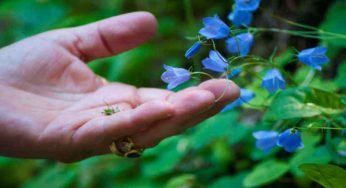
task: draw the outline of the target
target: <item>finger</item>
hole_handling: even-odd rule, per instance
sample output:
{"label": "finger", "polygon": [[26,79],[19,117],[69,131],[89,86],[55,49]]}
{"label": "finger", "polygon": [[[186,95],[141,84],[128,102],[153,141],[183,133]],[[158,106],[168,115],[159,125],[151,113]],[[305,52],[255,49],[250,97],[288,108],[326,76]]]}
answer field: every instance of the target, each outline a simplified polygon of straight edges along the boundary
{"label": "finger", "polygon": [[68,29],[57,30],[40,35],[53,40],[64,47],[79,58],[85,61],[90,61],[95,59],[114,55],[133,48],[145,42],[153,36],[156,31],[156,25],[157,25],[155,17],[151,14],[147,12],[135,12],[117,16],[86,25]]}
{"label": "finger", "polygon": [[108,147],[111,142],[117,139],[134,134],[134,133],[144,129],[153,124],[153,122],[164,119],[171,116],[174,112],[171,104],[164,101],[156,101],[143,104],[134,109],[120,112],[110,116],[104,116],[93,119],[85,124],[76,131],[72,139],[74,143],[83,149],[89,150],[92,148],[96,153],[101,154],[110,152]]}
{"label": "finger", "polygon": [[159,122],[154,126],[145,132],[138,134],[134,135],[133,138],[135,140],[136,144],[142,147],[149,147],[154,146],[158,143],[163,139],[170,136],[174,135],[183,131],[187,128],[192,126],[214,115],[220,111],[225,105],[239,97],[239,87],[231,81],[228,81],[221,79],[217,80],[210,80],[205,82],[201,84],[196,88],[189,89],[192,91],[207,91],[213,94],[215,99],[220,98],[215,104],[208,106],[208,108],[201,113],[191,112],[187,112],[179,113],[180,109],[178,108],[184,108],[184,103],[176,106],[176,103],[173,102],[174,109],[177,111],[174,116],[170,120],[166,120]]}
{"label": "finger", "polygon": [[188,89],[190,90],[184,90],[180,92],[174,94],[169,97],[168,101],[173,105],[174,111],[174,116],[166,120],[158,122],[148,130],[144,132],[138,133],[132,137],[136,144],[141,147],[151,147],[156,144],[160,140],[165,137],[176,134],[182,130],[184,125],[192,118],[196,117],[200,113],[204,111],[212,105],[214,104],[215,96],[211,92],[204,90]]}
{"label": "finger", "polygon": [[190,127],[199,123],[203,121],[208,118],[213,116],[220,112],[226,105],[232,102],[238,98],[240,93],[240,89],[234,82],[227,80],[221,79],[217,79],[219,80],[209,80],[200,84],[198,88],[210,91],[215,95],[218,100],[211,108],[202,113],[196,118],[187,123],[187,127]]}
{"label": "finger", "polygon": [[166,90],[153,88],[140,88],[138,91],[138,95],[141,102],[141,103],[150,102],[148,101],[163,100],[167,100],[169,96],[173,94],[174,92]]}

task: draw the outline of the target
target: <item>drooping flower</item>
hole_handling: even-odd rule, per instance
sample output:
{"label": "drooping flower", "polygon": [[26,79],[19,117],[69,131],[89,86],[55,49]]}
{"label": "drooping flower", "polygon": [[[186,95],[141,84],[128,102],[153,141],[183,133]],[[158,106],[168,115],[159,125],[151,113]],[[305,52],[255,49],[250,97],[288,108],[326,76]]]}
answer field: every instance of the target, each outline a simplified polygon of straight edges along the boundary
{"label": "drooping flower", "polygon": [[235,0],[235,5],[237,9],[247,11],[254,11],[258,9],[259,5],[261,0]]}
{"label": "drooping flower", "polygon": [[224,72],[227,70],[228,66],[227,61],[218,51],[212,50],[209,53],[209,57],[202,60],[202,62],[204,69],[208,69],[217,72]]}
{"label": "drooping flower", "polygon": [[232,70],[228,75],[228,79],[231,79],[237,76],[241,73],[242,69],[240,68],[236,68]]}
{"label": "drooping flower", "polygon": [[237,27],[242,26],[249,26],[251,24],[252,20],[252,13],[248,11],[238,10],[239,9],[234,9],[233,12],[232,12],[228,15],[228,19],[233,23],[233,25]]}
{"label": "drooping flower", "polygon": [[207,17],[203,19],[204,28],[203,28],[199,31],[199,35],[200,34],[208,39],[219,39],[226,38],[228,35],[230,31],[230,28],[216,15],[213,17]]}
{"label": "drooping flower", "polygon": [[329,60],[329,59],[326,55],[327,48],[323,47],[314,47],[316,48],[311,48],[303,50],[298,54],[298,60],[305,64],[312,67],[317,70],[321,70],[322,69],[321,65],[326,64]]}
{"label": "drooping flower", "polygon": [[235,36],[236,37],[231,37],[226,40],[226,43],[228,52],[232,53],[233,54],[239,54],[240,56],[244,56],[248,54],[253,43],[253,35],[250,33],[244,33],[240,34]]}
{"label": "drooping flower", "polygon": [[299,131],[295,129],[288,129],[286,130],[278,136],[278,138],[277,145],[284,148],[286,152],[291,152],[295,151],[304,147],[304,145],[301,139],[301,135]]}
{"label": "drooping flower", "polygon": [[267,89],[268,92],[272,93],[278,90],[279,89],[285,89],[285,81],[282,76],[278,69],[271,69],[269,70],[268,70],[261,84],[261,87]]}
{"label": "drooping flower", "polygon": [[248,102],[252,100],[255,96],[254,92],[253,92],[250,90],[241,88],[240,91],[240,97],[234,101],[223,108],[221,112],[226,112],[234,108],[242,105],[243,104]]}
{"label": "drooping flower", "polygon": [[190,73],[188,70],[181,68],[176,68],[166,65],[164,65],[164,67],[166,71],[162,74],[161,79],[166,83],[168,83],[167,89],[171,89],[170,90],[185,82],[187,82],[190,78]]}
{"label": "drooping flower", "polygon": [[186,51],[185,56],[188,60],[189,59],[193,56],[198,52],[202,45],[203,44],[199,41],[195,43]]}
{"label": "drooping flower", "polygon": [[254,132],[253,135],[256,139],[256,147],[259,149],[263,150],[265,152],[269,152],[274,146],[275,148],[278,138],[278,132],[274,131],[256,131],[258,132]]}

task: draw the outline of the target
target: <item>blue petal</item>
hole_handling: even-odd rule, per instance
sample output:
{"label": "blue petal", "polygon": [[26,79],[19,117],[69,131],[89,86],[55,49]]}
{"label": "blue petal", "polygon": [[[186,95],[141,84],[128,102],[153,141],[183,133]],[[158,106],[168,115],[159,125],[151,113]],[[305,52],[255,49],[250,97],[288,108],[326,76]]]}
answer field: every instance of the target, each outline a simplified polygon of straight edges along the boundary
{"label": "blue petal", "polygon": [[240,10],[249,11],[254,11],[258,9],[260,2],[260,0],[235,0],[236,8]]}
{"label": "blue petal", "polygon": [[194,43],[192,47],[191,47],[186,51],[185,56],[188,60],[189,59],[197,53],[201,47],[202,46],[200,41],[199,41],[195,43]]}
{"label": "blue petal", "polygon": [[213,30],[209,28],[210,29],[206,28],[202,28],[199,32],[199,34],[200,34],[208,39],[212,39],[213,38],[218,34],[217,31],[218,30]]}
{"label": "blue petal", "polygon": [[236,9],[233,12],[228,15],[228,18],[231,22],[232,20],[233,25],[237,27],[242,26],[249,26],[252,21],[252,13],[248,11],[243,11]]}
{"label": "blue petal", "polygon": [[227,61],[219,52],[214,50],[210,50],[209,55],[210,59],[214,60],[212,61],[222,62],[226,63]]}
{"label": "blue petal", "polygon": [[168,83],[168,89],[172,89],[177,86],[189,80],[190,78],[190,74],[188,70],[181,68],[176,68],[166,65],[164,65],[164,68],[167,70],[161,75],[161,79],[166,83]]}
{"label": "blue petal", "polygon": [[228,79],[231,79],[237,76],[241,73],[242,69],[240,68],[235,68],[237,69],[233,69],[228,76]]}
{"label": "blue petal", "polygon": [[222,112],[226,112],[236,107],[240,106],[245,103],[249,102],[251,100],[255,97],[255,94],[250,90],[241,88],[240,91],[240,97],[231,103],[224,107],[221,111]]}
{"label": "blue petal", "polygon": [[274,131],[256,131],[258,132],[254,132],[253,135],[257,140],[256,143],[256,147],[266,152],[267,152],[273,148],[276,144],[278,136],[278,132]]}
{"label": "blue petal", "polygon": [[226,66],[224,62],[219,63],[221,62],[219,62],[213,61],[213,60],[209,58],[205,58],[207,59],[202,60],[202,64],[205,69],[207,69],[217,72],[225,72],[227,68],[227,63]]}
{"label": "blue petal", "polygon": [[318,70],[321,70],[322,68],[321,66],[329,61],[329,59],[325,54],[327,50],[325,47],[314,47],[316,48],[311,48],[303,50],[300,53],[299,51],[298,57],[299,61]]}
{"label": "blue petal", "polygon": [[244,56],[248,54],[253,43],[253,35],[250,33],[242,33],[244,34],[240,34],[234,37],[231,37],[226,40],[227,48],[228,51],[233,54],[237,54],[237,52],[240,56]]}
{"label": "blue petal", "polygon": [[267,89],[267,91],[271,93],[276,91],[279,89],[285,89],[285,81],[282,76],[280,72],[276,69],[272,69],[268,70],[261,84],[261,87]]}
{"label": "blue petal", "polygon": [[216,15],[213,17],[208,17],[203,19],[204,28],[203,28],[198,32],[202,35],[208,39],[219,39],[227,37],[230,31],[230,28]]}
{"label": "blue petal", "polygon": [[241,95],[240,93],[240,99],[246,103],[253,99],[255,96],[254,92],[250,90],[241,88],[240,91]]}
{"label": "blue petal", "polygon": [[270,137],[276,137],[278,134],[278,132],[274,131],[258,131],[251,134],[257,139],[262,139]]}
{"label": "blue petal", "polygon": [[300,133],[296,130],[293,132],[292,133],[292,129],[287,129],[287,130],[280,134],[277,143],[277,145],[284,148],[286,152],[291,152],[295,151],[304,147],[304,145],[302,142]]}

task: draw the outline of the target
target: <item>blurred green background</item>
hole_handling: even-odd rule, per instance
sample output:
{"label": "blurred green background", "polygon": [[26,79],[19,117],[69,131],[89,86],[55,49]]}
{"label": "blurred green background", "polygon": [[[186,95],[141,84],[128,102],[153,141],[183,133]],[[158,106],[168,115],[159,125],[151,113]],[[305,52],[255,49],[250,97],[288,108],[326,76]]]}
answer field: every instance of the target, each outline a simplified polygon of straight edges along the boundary
{"label": "blurred green background", "polygon": [[[269,128],[274,125],[262,118],[263,112],[245,105],[245,108],[218,115],[189,130],[184,134],[167,139],[154,148],[147,150],[142,158],[134,160],[119,158],[112,155],[95,157],[73,164],[63,164],[52,161],[0,158],[0,187],[149,187],[241,187],[248,185],[275,187],[317,187],[318,185],[309,180],[297,167],[305,163],[332,163],[341,166],[346,164],[346,158],[333,151],[346,150],[346,141],[342,139],[331,140],[333,147],[324,146],[325,139],[322,134],[303,133],[305,149],[292,154],[277,149],[267,154],[255,149],[255,141],[251,135],[254,130]],[[225,21],[232,7],[233,0],[203,1],[197,0],[65,0],[0,0],[0,46],[2,47],[29,36],[52,29],[81,25],[127,12],[142,10],[151,12],[157,17],[159,24],[157,35],[149,42],[135,49],[115,57],[98,60],[89,64],[92,69],[109,80],[123,82],[142,87],[166,87],[159,78],[163,71],[162,64],[168,64],[173,66],[190,67],[192,63],[184,58],[185,51],[193,42],[186,39],[187,36],[195,36],[202,26],[201,18],[217,14]],[[267,58],[277,46],[279,56],[278,63],[293,75],[293,79],[298,82],[303,80],[309,69],[299,64],[288,63],[293,54],[290,46],[302,49],[321,43],[329,48],[328,54],[332,61],[321,73],[317,73],[309,86],[345,95],[346,91],[346,41],[334,40],[322,41],[293,37],[278,33],[267,33],[256,37],[252,53]],[[322,28],[329,31],[346,34],[346,1],[304,0],[262,0],[262,10],[255,13],[254,26],[297,29],[291,26],[274,19],[269,15],[274,14],[298,22]],[[253,104],[261,104],[268,95],[259,86],[259,81],[252,82],[246,77],[234,80],[243,87],[254,89],[256,97]],[[199,62],[207,53],[206,49],[192,61]],[[345,114],[337,120],[345,123]]]}

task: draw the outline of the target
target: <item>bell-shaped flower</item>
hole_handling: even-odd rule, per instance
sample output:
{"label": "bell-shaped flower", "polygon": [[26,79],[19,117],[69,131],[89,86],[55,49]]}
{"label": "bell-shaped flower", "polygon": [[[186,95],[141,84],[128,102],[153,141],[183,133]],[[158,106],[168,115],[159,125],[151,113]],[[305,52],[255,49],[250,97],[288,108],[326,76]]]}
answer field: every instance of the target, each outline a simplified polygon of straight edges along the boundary
{"label": "bell-shaped flower", "polygon": [[240,91],[240,97],[231,103],[224,107],[221,111],[222,112],[226,112],[233,109],[234,108],[242,105],[243,104],[248,102],[252,100],[255,96],[254,92],[250,90],[241,88]]}
{"label": "bell-shaped flower", "polygon": [[259,149],[263,150],[265,152],[269,152],[274,146],[275,148],[278,139],[278,135],[279,133],[275,131],[256,131],[258,132],[254,132],[253,135],[256,139],[256,147]]}
{"label": "bell-shaped flower", "polygon": [[212,50],[209,53],[209,57],[202,60],[202,64],[204,69],[213,70],[211,71],[219,72],[221,73],[226,71],[228,67],[228,65],[227,61],[218,51]]}
{"label": "bell-shaped flower", "polygon": [[293,152],[304,147],[304,145],[301,139],[301,135],[299,131],[295,129],[288,129],[283,132],[284,133],[279,134],[278,138],[277,145],[284,148],[285,151],[289,152]]}
{"label": "bell-shaped flower", "polygon": [[207,17],[203,19],[203,21],[204,27],[199,31],[199,35],[200,34],[208,39],[220,39],[225,38],[229,35],[230,29],[216,14],[214,17]]}
{"label": "bell-shaped flower", "polygon": [[285,81],[282,76],[278,69],[271,69],[269,70],[268,70],[265,76],[262,81],[261,86],[263,88],[268,89],[266,90],[270,93],[272,93],[278,90],[279,89],[285,89]]}
{"label": "bell-shaped flower", "polygon": [[241,56],[246,56],[250,51],[251,45],[252,47],[254,37],[253,36],[251,33],[241,33],[243,34],[239,34],[234,37],[231,37],[226,40],[227,51],[233,54],[238,54]]}
{"label": "bell-shaped flower", "polygon": [[183,83],[188,81],[190,78],[190,73],[188,70],[181,68],[176,68],[166,65],[164,65],[164,67],[166,71],[161,75],[161,79],[166,83],[168,83],[167,89],[171,90],[172,89]]}
{"label": "bell-shaped flower", "polygon": [[188,60],[189,59],[195,55],[199,50],[201,48],[202,44],[199,40],[198,42],[195,43],[186,51],[185,56]]}
{"label": "bell-shaped flower", "polygon": [[311,48],[303,50],[298,54],[298,57],[299,61],[307,65],[312,67],[317,70],[321,70],[322,69],[321,65],[326,64],[329,60],[329,59],[326,55],[327,48],[323,47],[314,47],[316,48]]}
{"label": "bell-shaped flower", "polygon": [[238,67],[238,68],[233,69],[228,75],[228,79],[232,79],[232,78],[236,77],[241,73],[242,69]]}
{"label": "bell-shaped flower", "polygon": [[243,26],[249,26],[251,24],[252,20],[252,13],[248,11],[244,11],[236,9],[234,9],[233,12],[232,12],[228,15],[228,19],[232,22],[234,26],[238,27]]}
{"label": "bell-shaped flower", "polygon": [[260,1],[262,0],[235,0],[235,5],[237,9],[247,11],[253,11],[257,10],[260,4]]}

